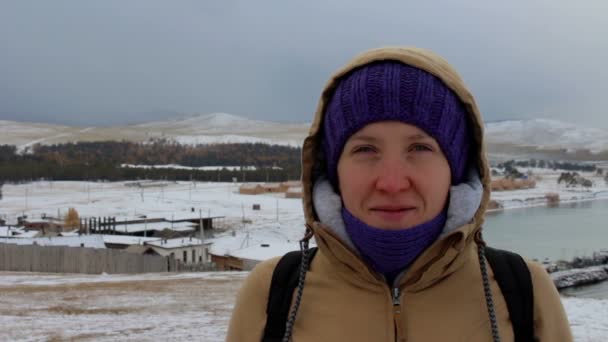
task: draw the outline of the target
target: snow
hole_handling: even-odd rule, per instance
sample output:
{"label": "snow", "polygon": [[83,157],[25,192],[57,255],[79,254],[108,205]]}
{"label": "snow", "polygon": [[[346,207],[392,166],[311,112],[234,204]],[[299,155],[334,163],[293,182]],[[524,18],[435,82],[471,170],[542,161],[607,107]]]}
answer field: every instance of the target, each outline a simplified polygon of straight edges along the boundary
{"label": "snow", "polygon": [[79,237],[75,236],[65,237],[60,236],[56,237],[23,238],[15,239],[17,238],[0,238],[0,243],[4,243],[22,245],[33,245],[35,244],[41,246],[60,246],[75,247],[98,248],[106,249],[103,237],[99,235],[84,235]]}
{"label": "snow", "polygon": [[235,251],[231,253],[232,256],[243,259],[259,261],[263,261],[272,258],[280,256],[292,251],[300,250],[299,243],[280,243],[262,244],[241,249]]}
{"label": "snow", "polygon": [[196,225],[190,222],[173,222],[173,223],[165,221],[161,222],[154,222],[125,224],[118,221],[116,223],[116,231],[123,233],[129,233],[144,232],[161,231],[165,229],[171,229],[175,231],[189,231],[195,229]]}
{"label": "snow", "polygon": [[538,148],[565,149],[587,149],[594,153],[598,153],[602,151],[608,151],[608,132],[602,129],[583,127],[579,125],[550,119],[534,119],[530,120],[512,120],[497,122],[490,122],[486,124],[486,134],[488,143],[514,144],[522,146],[534,146]]}
{"label": "snow", "polygon": [[174,169],[191,170],[212,171],[216,171],[225,169],[231,171],[239,171],[243,170],[254,171],[257,169],[255,166],[211,166],[191,167],[173,164],[157,165],[141,165],[125,164],[121,164],[121,167],[126,168],[132,168],[155,169]]}
{"label": "snow", "polygon": [[[144,142],[157,138],[174,141],[180,144],[255,143],[275,144],[299,147],[307,135],[310,125],[306,123],[286,123],[256,120],[224,113],[213,113],[204,115],[197,115],[181,118],[121,127],[74,127],[0,120],[0,144],[10,144],[19,146],[20,151],[37,143],[46,144],[79,141],[124,140]],[[511,150],[510,154],[525,155],[532,151],[528,148],[554,150],[562,149],[572,151],[585,149],[595,153],[608,152],[608,132],[600,129],[584,127],[577,124],[547,119],[534,119],[530,120],[512,120],[497,122],[488,122],[485,126],[490,155],[499,156],[499,151],[493,151],[494,145],[506,145],[520,148],[521,154]]]}
{"label": "snow", "polygon": [[40,232],[36,230],[32,230],[30,231],[25,231],[19,234],[20,235],[15,235],[14,238],[33,238],[39,235],[40,233]]}
{"label": "snow", "polygon": [[160,240],[160,238],[150,237],[129,236],[127,235],[101,235],[105,244],[129,245],[142,245],[147,242],[148,243],[152,241]]}
{"label": "snow", "polygon": [[[527,189],[504,191],[493,191],[490,198],[502,204],[504,209],[508,209],[535,206],[542,205],[546,205],[545,195],[550,192],[554,192],[558,194],[562,203],[587,200],[602,199],[608,198],[608,185],[604,180],[602,176],[598,176],[595,172],[579,172],[579,174],[593,182],[593,187],[589,189],[581,187],[566,187],[563,183],[558,185],[557,181],[563,170],[552,171],[552,169],[516,167],[519,171],[525,174],[530,171],[535,176],[541,177],[536,182],[536,187],[531,189]],[[497,179],[502,178],[498,175]]]}
{"label": "snow", "polygon": [[608,279],[608,265],[603,265],[599,266],[596,266],[579,269],[574,269],[555,272],[550,274],[557,288],[561,289],[574,286],[600,282]]}
{"label": "snow", "polygon": [[608,336],[608,300],[574,298],[570,297],[564,298],[563,296],[562,301],[568,317],[575,341],[580,342],[605,342]]}
{"label": "snow", "polygon": [[273,145],[282,145],[295,147],[299,147],[302,145],[302,141],[298,140],[288,140],[270,139],[244,135],[225,134],[223,135],[217,135],[213,136],[209,135],[196,135],[192,136],[186,135],[177,136],[172,139],[177,143],[187,145],[218,144],[241,143],[257,143]]}
{"label": "snow", "polygon": [[211,242],[203,241],[197,238],[175,238],[171,239],[166,239],[148,242],[145,243],[148,245],[162,248],[167,249],[182,248],[186,247],[199,246],[203,243],[208,244]]}
{"label": "snow", "polygon": [[0,226],[0,237],[18,237],[18,235],[24,233],[24,230],[20,228],[11,227],[5,226]]}
{"label": "snow", "polygon": [[[0,340],[47,340],[56,335],[59,340],[92,334],[94,340],[109,341],[118,339],[155,340],[160,336],[171,336],[176,339],[223,341],[235,293],[246,273],[117,276],[53,275],[22,275],[0,276],[0,326],[12,326],[11,330],[0,331]],[[214,221],[215,237],[204,241],[211,244],[210,253],[218,255],[230,254],[256,260],[281,255],[287,251],[298,249],[297,242],[303,235],[305,228],[301,200],[283,198],[277,194],[241,195],[238,190],[242,183],[215,183],[167,182],[161,187],[143,189],[129,186],[133,182],[51,182],[42,181],[25,184],[4,184],[0,209],[0,216],[12,222],[25,213],[30,218],[35,219],[50,214],[57,216],[65,215],[70,207],[75,208],[81,217],[116,217],[117,221],[140,219],[141,215],[176,220],[198,217],[226,217]],[[608,300],[563,298],[578,341],[600,341],[607,334]],[[557,191],[564,200],[576,200],[601,197],[601,191],[607,191],[605,183],[597,181],[591,191],[561,188],[556,185],[557,172],[542,169],[537,171],[543,178],[536,183],[539,189],[493,192],[492,198],[504,201],[509,207],[533,205],[525,198],[545,195],[544,191]],[[14,296],[15,290],[5,295],[2,286],[22,289],[30,283],[42,286],[44,282],[49,282],[53,289],[43,288],[39,294]],[[101,288],[79,289],[64,287],[71,282],[100,283]],[[66,306],[70,309],[97,310],[101,312],[59,314],[56,308]],[[140,288],[149,284],[154,290],[135,291],[132,287]],[[119,313],[105,314],[104,310],[116,309]],[[252,210],[253,204],[260,204],[261,210]],[[103,288],[115,283],[119,284],[107,290]],[[146,317],[145,325],[140,319],[144,313]],[[108,242],[105,235],[100,243]],[[149,222],[149,229],[154,228],[153,223]]]}
{"label": "snow", "polygon": [[243,117],[222,113],[214,113],[206,115],[197,115],[184,118],[119,127],[75,127],[44,124],[7,121],[0,120],[0,144],[18,145],[20,151],[37,143],[48,144],[81,141],[125,140],[143,142],[156,138],[177,142],[181,144],[251,143],[261,143],[294,146],[301,146],[310,125],[302,123],[287,123],[253,120]]}
{"label": "snow", "polygon": [[[171,340],[224,341],[236,294],[248,272],[217,272],[199,273],[123,275],[78,275],[0,272],[0,327],[0,340],[24,341],[89,339],[99,341],[156,341],[161,336],[170,336]],[[608,334],[608,300],[567,297],[561,298],[570,322],[575,342],[594,342],[605,341]]]}

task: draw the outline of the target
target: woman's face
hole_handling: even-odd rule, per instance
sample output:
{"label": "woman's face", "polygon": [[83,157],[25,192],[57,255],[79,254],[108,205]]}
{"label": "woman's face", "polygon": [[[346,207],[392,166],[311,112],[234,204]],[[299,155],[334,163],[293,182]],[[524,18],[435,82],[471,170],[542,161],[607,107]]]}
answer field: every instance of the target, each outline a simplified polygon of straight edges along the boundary
{"label": "woman's face", "polygon": [[349,138],[344,147],[338,163],[337,171],[342,199],[346,208],[350,213],[370,226],[383,229],[400,229],[409,228],[431,220],[443,210],[447,199],[451,182],[451,176],[449,164],[437,142],[423,131],[415,126],[396,121],[382,121],[367,125]]}

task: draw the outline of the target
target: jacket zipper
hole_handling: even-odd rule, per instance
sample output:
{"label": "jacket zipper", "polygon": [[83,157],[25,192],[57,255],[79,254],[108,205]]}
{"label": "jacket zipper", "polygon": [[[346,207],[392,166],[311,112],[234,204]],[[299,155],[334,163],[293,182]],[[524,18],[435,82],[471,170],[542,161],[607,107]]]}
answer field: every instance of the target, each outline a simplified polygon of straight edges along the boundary
{"label": "jacket zipper", "polygon": [[401,293],[400,288],[396,287],[392,289],[392,296],[393,312],[395,328],[395,341],[406,341],[403,337],[404,335],[402,331],[400,316],[401,316]]}

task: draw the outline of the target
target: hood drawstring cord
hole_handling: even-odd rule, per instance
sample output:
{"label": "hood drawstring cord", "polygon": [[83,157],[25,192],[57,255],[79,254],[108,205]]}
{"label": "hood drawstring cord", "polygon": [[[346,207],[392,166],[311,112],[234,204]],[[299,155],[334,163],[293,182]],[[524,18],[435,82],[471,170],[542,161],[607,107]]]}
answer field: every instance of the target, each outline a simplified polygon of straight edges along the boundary
{"label": "hood drawstring cord", "polygon": [[[311,227],[307,225],[306,233],[304,237],[300,242],[300,249],[302,253],[302,260],[300,266],[298,283],[295,302],[287,320],[285,333],[281,342],[290,342],[296,317],[301,302],[306,274],[309,268],[309,241],[313,236]],[[485,256],[485,243],[481,238],[481,231],[474,237],[478,244],[478,255],[484,291],[488,313],[490,318],[493,342],[500,342],[497,320],[490,285]]]}
{"label": "hood drawstring cord", "polygon": [[313,235],[311,227],[307,224],[305,236],[299,241],[302,258],[300,265],[299,276],[297,288],[295,301],[288,318],[286,325],[285,333],[281,342],[289,342],[291,338],[294,324],[299,307],[301,302],[306,274],[309,268],[309,251],[309,241]]}
{"label": "hood drawstring cord", "polygon": [[481,231],[476,234],[475,239],[478,245],[478,255],[484,291],[485,298],[491,325],[493,340],[495,342],[500,342],[500,338],[498,330],[497,320],[491,290],[488,273],[487,272],[487,267],[485,255],[485,243],[481,237]]}

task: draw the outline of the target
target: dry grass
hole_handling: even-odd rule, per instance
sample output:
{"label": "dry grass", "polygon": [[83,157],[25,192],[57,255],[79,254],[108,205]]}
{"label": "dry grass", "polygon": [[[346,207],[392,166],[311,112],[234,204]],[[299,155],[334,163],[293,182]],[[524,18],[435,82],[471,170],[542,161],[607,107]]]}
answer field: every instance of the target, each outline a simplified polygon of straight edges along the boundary
{"label": "dry grass", "polygon": [[[162,280],[140,280],[132,281],[110,282],[97,282],[70,284],[54,285],[30,285],[8,286],[0,286],[0,290],[4,293],[21,293],[23,294],[45,292],[75,292],[79,291],[110,290],[135,291],[146,292],[156,292],[163,291],[174,284],[176,280],[172,279]],[[191,282],[201,281],[194,279],[181,279],[182,285]]]}
{"label": "dry grass", "polygon": [[113,314],[117,315],[121,314],[134,313],[138,312],[142,310],[141,308],[127,307],[100,308],[83,308],[71,306],[63,306],[52,306],[45,310],[49,312],[66,315],[84,315],[107,314]]}
{"label": "dry grass", "polygon": [[53,274],[48,285],[22,283],[0,286],[0,321],[6,328],[0,330],[0,341],[9,341],[29,339],[40,341],[112,341],[124,339],[143,341],[157,341],[159,336],[171,336],[178,340],[223,341],[235,295],[245,275],[211,275],[207,277],[168,277],[152,275],[148,278],[114,277],[103,282],[93,276],[90,282],[77,275],[66,275],[66,281],[86,281],[82,283],[59,284]]}

